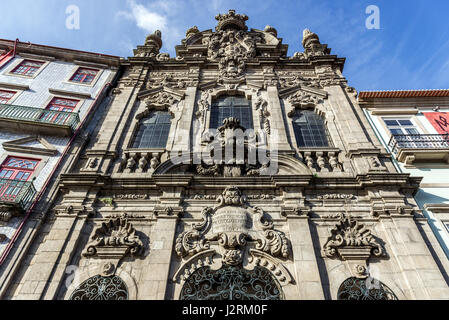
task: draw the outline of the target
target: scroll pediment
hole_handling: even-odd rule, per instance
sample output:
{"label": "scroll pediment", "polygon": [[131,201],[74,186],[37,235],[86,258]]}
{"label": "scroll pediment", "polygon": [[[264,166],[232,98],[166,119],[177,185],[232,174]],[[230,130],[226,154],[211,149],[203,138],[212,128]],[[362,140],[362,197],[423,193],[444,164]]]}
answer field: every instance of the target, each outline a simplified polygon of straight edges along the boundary
{"label": "scroll pediment", "polygon": [[140,119],[146,116],[153,110],[169,110],[173,117],[177,110],[176,105],[185,97],[185,93],[175,89],[167,88],[161,86],[161,87],[156,88],[144,91],[138,96],[141,101],[146,105],[146,109],[142,112],[137,115],[135,119]]}
{"label": "scroll pediment", "polygon": [[307,86],[302,85],[298,85],[293,87],[280,90],[278,95],[282,98],[286,98],[298,92],[298,91],[302,91],[318,97],[322,99],[327,99],[328,95],[329,94],[325,91],[320,89],[314,88]]}
{"label": "scroll pediment", "polygon": [[160,103],[164,104],[165,99],[171,99],[176,100],[176,102],[180,101],[181,100],[185,97],[185,93],[183,91],[170,88],[167,88],[163,86],[147,90],[145,90],[139,93],[138,98],[141,100],[154,100],[155,104]]}

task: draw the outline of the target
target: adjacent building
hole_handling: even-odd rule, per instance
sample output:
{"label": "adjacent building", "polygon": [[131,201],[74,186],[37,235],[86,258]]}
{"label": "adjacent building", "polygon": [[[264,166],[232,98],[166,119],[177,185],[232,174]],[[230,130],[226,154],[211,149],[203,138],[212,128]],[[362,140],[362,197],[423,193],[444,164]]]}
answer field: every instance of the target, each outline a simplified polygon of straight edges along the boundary
{"label": "adjacent building", "polygon": [[447,268],[444,253],[433,248],[437,240],[415,198],[422,178],[400,171],[359,106],[355,89],[349,86],[343,74],[345,59],[334,55],[315,33],[305,29],[302,39],[303,50],[288,57],[288,48],[271,25],[262,29],[248,29],[247,16],[231,11],[216,16],[216,28],[203,31],[192,26],[176,49],[176,58],[162,52],[162,34],[156,31],[134,50],[134,56],[121,61],[122,73],[90,133],[90,141],[77,147],[75,159],[59,177],[58,192],[42,223],[31,228],[36,235],[27,249],[20,267],[9,275],[1,292],[5,299],[65,299],[82,300],[159,299],[190,300],[371,299],[376,300],[449,299]]}
{"label": "adjacent building", "polygon": [[428,218],[429,223],[439,242],[446,256],[445,260],[449,259],[449,90],[410,90],[406,91],[386,91],[360,92],[358,98],[359,103],[386,149],[392,154],[394,162],[399,171],[423,178],[420,188],[415,198],[424,215]]}
{"label": "adjacent building", "polygon": [[72,165],[67,161],[68,155],[73,154],[75,145],[88,138],[87,125],[103,101],[106,94],[117,75],[119,64],[119,57],[22,42],[18,41],[0,40],[0,239],[1,287],[6,284],[11,274],[20,264],[28,247],[32,242],[36,226],[42,221],[56,193],[57,176]]}

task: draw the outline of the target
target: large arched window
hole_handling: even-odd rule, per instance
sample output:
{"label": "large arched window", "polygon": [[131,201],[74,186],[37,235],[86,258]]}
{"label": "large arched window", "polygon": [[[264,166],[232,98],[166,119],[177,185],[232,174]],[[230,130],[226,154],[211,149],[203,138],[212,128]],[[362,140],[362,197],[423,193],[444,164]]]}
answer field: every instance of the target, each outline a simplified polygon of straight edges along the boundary
{"label": "large arched window", "polygon": [[312,111],[308,110],[302,111],[297,111],[293,118],[293,127],[296,140],[298,147],[309,148],[330,147],[330,140],[328,136],[327,131],[325,127],[323,119],[318,115]]}
{"label": "large arched window", "polygon": [[398,300],[393,291],[381,282],[375,279],[361,279],[353,277],[344,281],[340,287],[338,291],[337,299],[340,300]]}
{"label": "large arched window", "polygon": [[147,118],[143,119],[139,125],[138,131],[133,144],[133,148],[138,148],[142,149],[149,148],[166,148],[166,146],[170,130],[171,122],[171,115],[167,112],[162,111],[158,111],[153,113]]}
{"label": "large arched window", "polygon": [[117,276],[107,277],[99,275],[90,278],[83,282],[72,294],[69,299],[72,300],[128,300],[128,290],[126,285],[122,279]]}
{"label": "large arched window", "polygon": [[182,289],[180,300],[279,300],[283,299],[282,292],[279,284],[270,271],[262,267],[256,267],[252,270],[246,270],[240,267],[227,266],[215,271],[210,269],[210,267],[203,267],[194,272],[186,281]]}
{"label": "large arched window", "polygon": [[245,97],[241,96],[224,96],[214,101],[211,110],[210,124],[210,128],[214,128],[216,129],[223,125],[223,120],[232,117],[240,119],[240,125],[247,129],[253,129],[253,118],[252,114],[251,103]]}

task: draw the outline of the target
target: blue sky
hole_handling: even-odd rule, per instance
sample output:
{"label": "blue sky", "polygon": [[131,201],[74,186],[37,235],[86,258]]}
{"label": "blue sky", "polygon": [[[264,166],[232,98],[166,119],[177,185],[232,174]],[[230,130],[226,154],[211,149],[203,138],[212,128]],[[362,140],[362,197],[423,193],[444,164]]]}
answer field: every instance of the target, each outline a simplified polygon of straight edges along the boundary
{"label": "blue sky", "polygon": [[[215,15],[232,9],[250,16],[247,25],[251,28],[262,29],[268,24],[274,26],[285,43],[289,45],[289,55],[303,50],[300,42],[303,28],[309,28],[320,36],[322,43],[327,43],[334,54],[347,58],[344,74],[351,85],[360,90],[443,89],[449,88],[449,25],[447,16],[449,0],[435,0],[370,0],[366,1],[332,0],[323,1],[313,0],[265,0],[261,1],[249,0],[155,0],[16,0],[3,3],[0,24],[0,38],[9,39],[18,38],[22,41],[104,53],[127,57],[132,55],[132,50],[136,45],[143,44],[146,35],[156,29],[162,30],[164,44],[162,52],[167,52],[174,56],[174,46],[180,43],[188,28],[196,24],[201,31],[216,27]],[[368,30],[364,24],[368,16],[365,12],[368,5],[377,5],[380,10],[380,30]],[[77,5],[80,10],[80,30],[70,30],[66,28],[66,8],[70,5]]]}

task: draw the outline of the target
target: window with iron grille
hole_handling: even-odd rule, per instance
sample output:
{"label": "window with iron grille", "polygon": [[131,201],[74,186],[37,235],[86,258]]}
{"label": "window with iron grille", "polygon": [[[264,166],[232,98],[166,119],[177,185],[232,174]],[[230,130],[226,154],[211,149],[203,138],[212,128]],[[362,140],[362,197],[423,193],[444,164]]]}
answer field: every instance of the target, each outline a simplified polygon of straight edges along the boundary
{"label": "window with iron grille", "polygon": [[143,119],[139,125],[138,131],[133,144],[133,148],[138,148],[142,149],[147,148],[161,148],[165,149],[167,142],[170,130],[171,122],[171,116],[169,112],[158,111],[150,115],[150,117]]}
{"label": "window with iron grille", "polygon": [[245,97],[231,96],[227,96],[217,99],[213,104],[211,110],[210,124],[210,128],[216,129],[223,125],[223,120],[231,117],[240,119],[240,125],[246,129],[253,129],[253,119],[252,114],[251,103]]}
{"label": "window with iron grille", "polygon": [[44,63],[44,62],[29,60],[23,60],[17,67],[13,69],[11,73],[19,75],[27,76],[31,77],[41,68]]}
{"label": "window with iron grille", "polygon": [[85,84],[91,84],[97,75],[99,71],[95,69],[82,68],[78,68],[78,69],[75,74],[74,74],[70,80],[70,81]]}
{"label": "window with iron grille", "polygon": [[121,278],[117,276],[108,277],[99,275],[90,278],[83,282],[70,296],[69,300],[128,300],[128,289],[125,282]]}
{"label": "window with iron grille", "polygon": [[16,93],[17,92],[12,91],[0,90],[0,104],[8,104],[11,99]]}
{"label": "window with iron grille", "polygon": [[[65,112],[73,112],[80,100],[54,97],[46,108],[46,110]],[[64,124],[67,120],[69,118],[69,114],[64,113],[50,112],[45,112],[45,110],[40,119],[49,122],[57,124]]]}
{"label": "window with iron grille", "polygon": [[330,147],[330,139],[323,120],[320,116],[312,111],[306,110],[304,111],[297,111],[293,119],[293,127],[297,144],[298,147],[309,148],[326,147]]}

